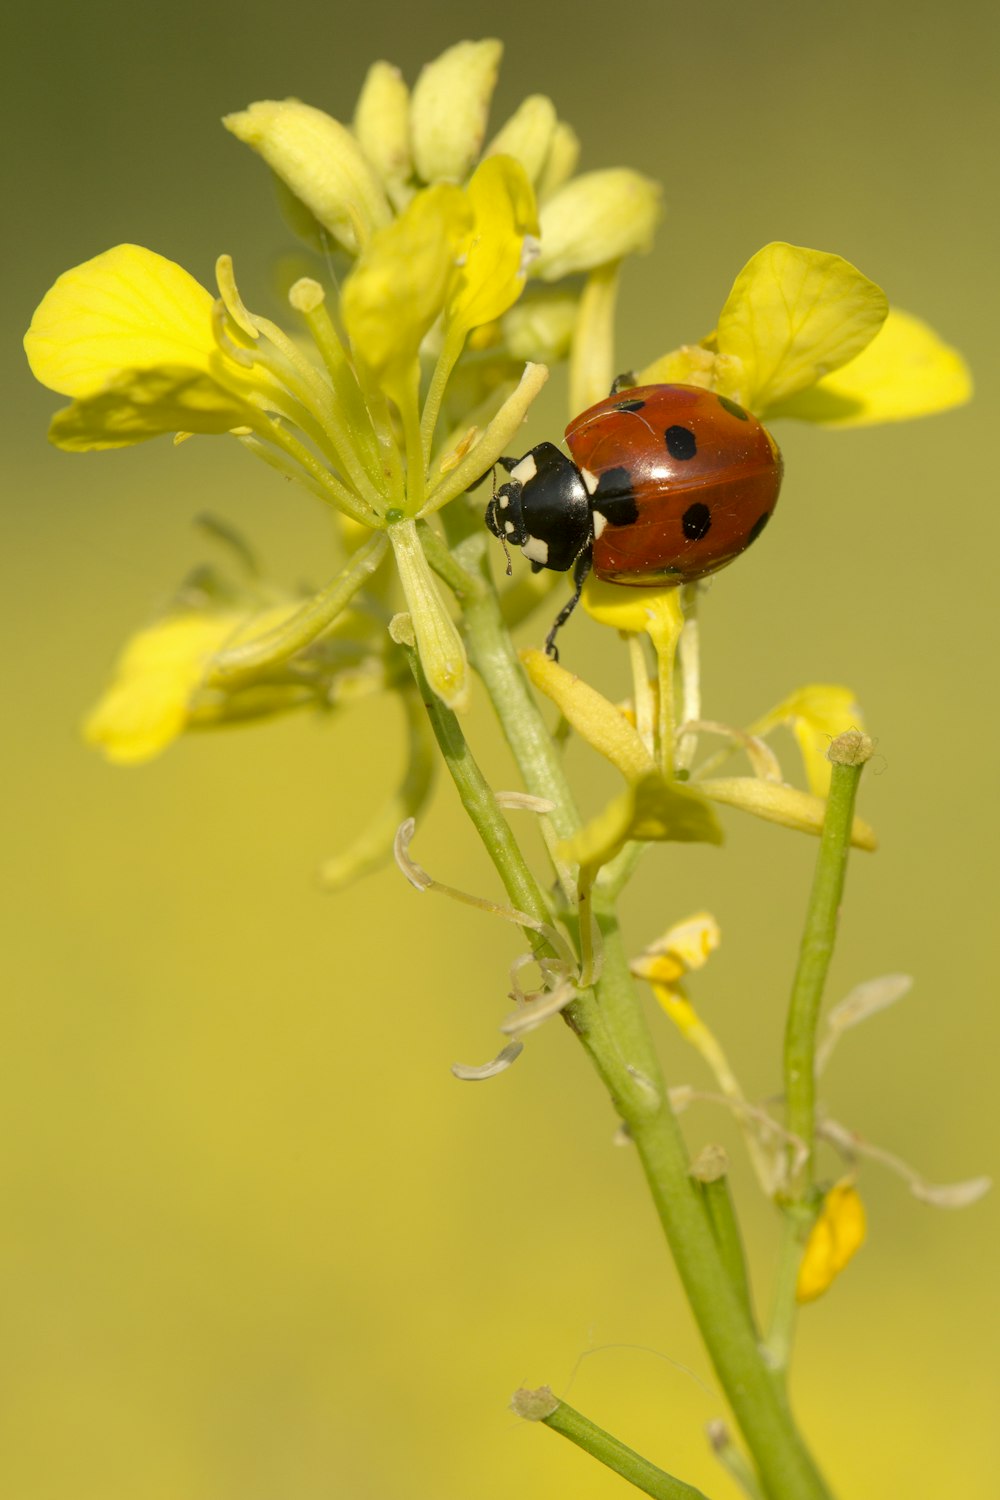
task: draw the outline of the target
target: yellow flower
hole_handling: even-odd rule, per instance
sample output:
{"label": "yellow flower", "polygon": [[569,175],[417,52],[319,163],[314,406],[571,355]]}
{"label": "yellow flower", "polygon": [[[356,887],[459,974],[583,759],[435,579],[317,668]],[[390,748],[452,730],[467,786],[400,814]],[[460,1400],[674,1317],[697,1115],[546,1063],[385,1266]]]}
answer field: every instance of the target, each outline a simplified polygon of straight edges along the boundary
{"label": "yellow flower", "polygon": [[962,358],[916,318],[889,307],[883,291],[842,257],[774,241],[756,254],[739,273],[712,334],[695,345],[684,345],[648,365],[637,378],[639,383],[674,382],[702,385],[744,405],[766,421],[786,415],[841,426],[905,419],[943,410],[969,399],[972,384]]}
{"label": "yellow flower", "polygon": [[866,1235],[866,1219],[863,1204],[851,1179],[844,1179],[829,1190],[823,1200],[821,1211],[810,1232],[799,1268],[796,1289],[796,1299],[800,1304],[820,1297],[863,1245]]}

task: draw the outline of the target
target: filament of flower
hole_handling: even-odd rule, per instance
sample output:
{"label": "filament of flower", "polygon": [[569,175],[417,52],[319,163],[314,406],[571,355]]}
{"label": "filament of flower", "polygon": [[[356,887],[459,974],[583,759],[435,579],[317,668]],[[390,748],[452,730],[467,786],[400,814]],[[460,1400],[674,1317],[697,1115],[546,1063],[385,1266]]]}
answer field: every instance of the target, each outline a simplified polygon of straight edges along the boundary
{"label": "filament of flower", "polygon": [[266,319],[257,319],[261,331],[287,365],[287,369],[262,350],[256,352],[255,359],[286,386],[319,420],[326,439],[324,447],[332,449],[332,458],[343,467],[359,495],[375,510],[384,506],[385,490],[376,488],[361,462],[329,381],[278,327]]}

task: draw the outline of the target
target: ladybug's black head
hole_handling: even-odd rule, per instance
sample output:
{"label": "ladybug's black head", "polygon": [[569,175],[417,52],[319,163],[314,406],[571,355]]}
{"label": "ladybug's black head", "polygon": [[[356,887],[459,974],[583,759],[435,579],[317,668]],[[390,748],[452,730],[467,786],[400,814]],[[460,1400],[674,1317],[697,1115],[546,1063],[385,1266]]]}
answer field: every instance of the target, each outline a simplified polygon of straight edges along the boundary
{"label": "ladybug's black head", "polygon": [[536,570],[543,567],[558,571],[568,571],[592,540],[592,519],[590,497],[577,466],[553,444],[546,442],[535,446],[526,456],[510,466],[510,480],[499,488],[487,508],[485,520],[489,530],[508,545],[519,546]]}

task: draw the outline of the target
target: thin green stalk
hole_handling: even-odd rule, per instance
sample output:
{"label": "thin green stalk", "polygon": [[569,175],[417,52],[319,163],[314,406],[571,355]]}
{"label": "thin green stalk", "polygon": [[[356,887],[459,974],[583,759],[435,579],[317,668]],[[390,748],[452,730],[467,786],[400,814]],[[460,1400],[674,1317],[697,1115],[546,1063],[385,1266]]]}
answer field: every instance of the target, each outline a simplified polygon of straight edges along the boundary
{"label": "thin green stalk", "polygon": [[[433,731],[445,762],[466,810],[499,874],[513,906],[540,923],[551,924],[552,919],[546,900],[525,861],[512,832],[497,803],[494,793],[473,756],[456,717],[430,688],[416,651],[410,650],[407,655]],[[527,935],[536,949],[546,941],[530,929]]]}
{"label": "thin green stalk", "polygon": [[703,1492],[660,1469],[566,1403],[558,1400],[546,1387],[538,1391],[518,1391],[511,1402],[513,1410],[525,1419],[540,1421],[578,1446],[654,1500],[707,1500]]}
{"label": "thin green stalk", "polygon": [[529,792],[555,804],[550,819],[559,839],[567,839],[580,829],[580,819],[567,782],[558,748],[539,712],[502,615],[498,598],[490,580],[488,558],[489,535],[479,526],[475,534],[463,541],[457,551],[462,566],[482,578],[487,585],[479,596],[466,602],[463,613],[471,659],[483,682]]}
{"label": "thin green stalk", "polygon": [[808,1155],[790,1196],[799,1202],[808,1195],[813,1179],[815,1119],[815,1054],[816,1032],[824,987],[834,947],[848,859],[856,796],[861,772],[873,749],[871,740],[854,730],[835,739],[828,754],[832,764],[831,782],[789,1009],[785,1036],[784,1073],[787,1129],[805,1143]]}
{"label": "thin green stalk", "polygon": [[[593,1000],[584,995],[572,1008],[573,1025],[607,1087],[637,1149],[650,1190],[690,1305],[719,1378],[752,1455],[768,1500],[829,1500],[829,1493],[797,1430],[781,1389],[773,1381],[740,1292],[733,1285],[690,1170],[686,1149],[635,993],[620,936],[609,912],[603,915],[604,967]],[[641,1093],[634,1088],[637,1075],[646,1085]]]}
{"label": "thin green stalk", "polygon": [[719,1252],[732,1283],[738,1292],[750,1319],[754,1319],[753,1302],[743,1241],[735,1211],[727,1174],[724,1170],[718,1176],[697,1178]]}
{"label": "thin green stalk", "polygon": [[855,730],[835,738],[828,754],[833,766],[830,788],[786,1024],[784,1066],[787,1129],[807,1146],[806,1159],[790,1186],[766,1347],[776,1383],[786,1381],[794,1334],[798,1266],[813,1218],[812,1187],[814,1178],[816,1033],[823,993],[833,951],[843,893],[857,790],[863,766],[873,753],[872,741]]}
{"label": "thin green stalk", "polygon": [[389,548],[385,532],[374,532],[355,552],[344,570],[286,621],[265,634],[222,650],[212,658],[204,680],[207,686],[231,686],[257,678],[263,670],[284,662],[306,647],[341,614],[379,566]]}

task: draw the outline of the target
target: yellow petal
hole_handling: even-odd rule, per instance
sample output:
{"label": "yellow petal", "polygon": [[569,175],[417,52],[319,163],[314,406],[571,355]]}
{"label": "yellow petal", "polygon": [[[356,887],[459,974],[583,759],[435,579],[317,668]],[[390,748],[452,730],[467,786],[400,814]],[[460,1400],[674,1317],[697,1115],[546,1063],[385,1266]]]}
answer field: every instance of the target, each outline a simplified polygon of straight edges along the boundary
{"label": "yellow petal", "polygon": [[630,633],[655,632],[663,612],[671,613],[676,604],[677,585],[659,589],[634,589],[604,582],[590,575],[584,585],[581,601],[587,613],[601,624]]}
{"label": "yellow petal", "polygon": [[759,416],[766,417],[773,405],[810,386],[858,355],[872,340],[886,318],[888,308],[884,292],[847,261],[835,255],[776,242],[761,249],[739,273],[719,319],[716,334],[718,351],[741,360],[746,384],[740,399]]}
{"label": "yellow petal", "polygon": [[62,274],[40,303],[23,343],[35,378],[51,389],[72,397],[87,397],[103,389],[123,371],[175,366],[207,373],[217,349],[212,326],[213,297],[179,265],[142,247],[124,243]]}
{"label": "yellow petal", "polygon": [[540,214],[542,249],[532,272],[547,282],[649,249],[655,228],[662,212],[659,185],[629,169],[617,168],[587,173],[572,180],[546,202]]}
{"label": "yellow petal", "polygon": [[570,673],[540,650],[532,648],[520,652],[521,660],[533,684],[554,702],[571,725],[589,744],[613,763],[630,780],[638,780],[653,770],[653,760],[636,730],[630,725],[619,709],[581,679]]}
{"label": "yellow petal", "polygon": [[357,103],[354,119],[354,130],[360,145],[392,197],[409,178],[412,170],[409,136],[409,91],[399,69],[386,61],[376,61],[370,68]]}
{"label": "yellow petal", "polygon": [[531,95],[526,98],[489,144],[484,155],[505,155],[514,159],[521,165],[530,181],[536,182],[548,157],[556,124],[556,112],[552,101],[545,95]]}
{"label": "yellow petal", "polygon": [[899,309],[892,307],[879,333],[861,354],[815,386],[774,405],[769,415],[794,417],[831,426],[857,426],[910,419],[945,410],[968,401],[972,393],[972,378],[961,355],[942,341],[925,322]]}
{"label": "yellow petal", "polygon": [[732,355],[723,355],[701,344],[683,346],[660,357],[636,375],[636,384],[690,384],[714,391],[733,399],[740,399],[747,383],[742,361]]}
{"label": "yellow petal", "polygon": [[790,695],[751,726],[748,733],[763,737],[779,724],[786,723],[791,727],[800,748],[810,791],[816,796],[825,797],[829,790],[832,768],[827,753],[834,738],[848,730],[863,728],[863,716],[853,693],[848,687],[835,684],[808,684]]}
{"label": "yellow petal", "polygon": [[225,116],[222,123],[229,131],[259,154],[315,219],[352,253],[356,253],[376,229],[387,224],[392,216],[389,204],[372,164],[351,132],[324,112],[295,99],[256,101],[245,110]]}
{"label": "yellow petal", "polygon": [[[751,777],[699,779],[694,785],[710,800],[747,811],[765,820],[816,835],[821,834],[825,812],[825,801],[798,789]],[[869,851],[877,847],[876,835],[868,823],[856,816],[853,821],[851,842],[853,846]]]}
{"label": "yellow petal", "polygon": [[168,617],[131,637],[115,666],[112,682],[84,723],[84,738],[116,765],[137,764],[152,759],[180,735],[190,721],[192,698],[202,679],[208,661],[222,646],[231,644],[248,631],[272,627],[298,606],[294,604],[275,607],[255,616],[244,612],[194,612]]}
{"label": "yellow petal", "polygon": [[87,451],[128,446],[168,433],[221,434],[243,425],[256,414],[232,392],[209,376],[188,368],[165,368],[129,373],[101,392],[78,400],[54,415],[48,434],[54,445],[66,451]]}
{"label": "yellow petal", "polygon": [[459,245],[471,224],[471,213],[461,188],[443,183],[418,193],[399,217],[374,236],[343,287],[342,316],[355,353],[389,389],[415,364],[421,341],[442,310],[450,286]]}
{"label": "yellow petal", "polygon": [[499,40],[487,39],[478,42],[464,41],[453,46],[423,69],[413,91],[411,114],[411,136],[414,160],[419,175],[426,183],[442,179],[461,181],[479,154],[484,139],[487,119],[503,49]]}
{"label": "yellow petal", "polygon": [[712,808],[697,789],[685,784],[666,781],[657,771],[650,771],[634,782],[576,835],[559,846],[558,855],[569,862],[576,862],[591,875],[614,858],[628,841],[669,841],[722,843],[723,835]]}
{"label": "yellow petal", "polygon": [[493,156],[482,162],[470,180],[466,193],[474,220],[461,249],[460,264],[449,301],[446,319],[447,331],[467,331],[496,320],[514,304],[525,286],[526,270],[524,250],[526,236],[537,236],[538,224],[533,191],[523,167],[509,156]]}
{"label": "yellow petal", "polygon": [[795,1296],[799,1303],[810,1301],[821,1295],[846,1266],[863,1244],[866,1236],[866,1221],[864,1207],[857,1190],[849,1180],[844,1180],[829,1190],[824,1199],[821,1211],[810,1232],[799,1269]]}

